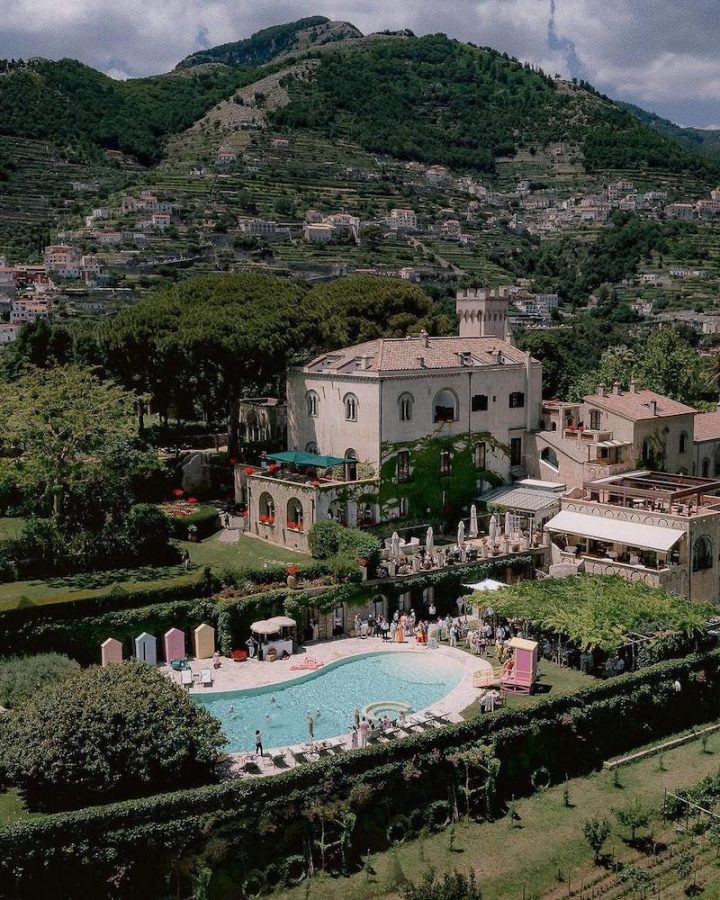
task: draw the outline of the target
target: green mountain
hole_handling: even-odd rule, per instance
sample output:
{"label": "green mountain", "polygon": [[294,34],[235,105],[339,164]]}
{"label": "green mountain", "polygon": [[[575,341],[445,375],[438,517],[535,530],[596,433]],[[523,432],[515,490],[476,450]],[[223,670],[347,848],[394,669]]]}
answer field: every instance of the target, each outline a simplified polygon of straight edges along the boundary
{"label": "green mountain", "polygon": [[334,22],[323,16],[306,17],[290,23],[263,29],[246,39],[195,52],[184,59],[178,64],[178,68],[188,68],[209,64],[223,64],[231,66],[261,66],[286,53],[300,51],[329,43],[362,37],[362,33],[348,22]]}
{"label": "green mountain", "polygon": [[398,157],[492,172],[497,156],[513,156],[519,149],[563,141],[581,147],[587,170],[614,168],[642,170],[656,168],[674,171],[704,171],[708,163],[692,152],[660,134],[588,86],[556,82],[539,71],[488,48],[478,48],[439,35],[375,40],[331,47],[319,56],[313,78],[293,76],[287,79],[291,103],[273,112],[270,120],[278,127],[316,130],[335,138],[348,137],[367,149]]}
{"label": "green mountain", "polygon": [[714,157],[720,157],[720,129],[702,129],[691,127],[681,127],[669,120],[629,103],[618,102],[618,106],[628,111],[642,122],[655,130],[688,148],[700,151]]}
{"label": "green mountain", "polygon": [[187,128],[211,106],[254,78],[247,69],[190,70],[186,72],[125,81],[117,81],[75,60],[65,59],[58,61],[36,59],[12,66],[0,79],[0,135],[50,141],[66,153],[79,158],[96,157],[101,149],[118,149],[146,164],[155,162],[162,156],[162,142],[164,137]]}

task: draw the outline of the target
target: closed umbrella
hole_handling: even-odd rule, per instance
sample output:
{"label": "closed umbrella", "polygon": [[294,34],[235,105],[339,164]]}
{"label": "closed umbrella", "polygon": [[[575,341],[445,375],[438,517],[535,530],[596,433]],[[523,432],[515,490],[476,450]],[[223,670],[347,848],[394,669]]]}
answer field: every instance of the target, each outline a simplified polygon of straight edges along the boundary
{"label": "closed umbrella", "polygon": [[392,557],[396,560],[400,558],[400,540],[399,536],[397,532],[393,532],[391,539],[391,553]]}
{"label": "closed umbrella", "polygon": [[465,532],[465,528],[464,523],[461,519],[458,525],[457,536],[457,543],[459,548],[464,548]]}
{"label": "closed umbrella", "polygon": [[505,536],[509,539],[511,534],[512,526],[512,518],[511,514],[508,510],[505,515],[504,532]]}
{"label": "closed umbrella", "polygon": [[476,505],[472,503],[470,511],[469,538],[477,538],[479,531],[478,527],[477,510]]}
{"label": "closed umbrella", "polygon": [[432,554],[434,547],[434,538],[433,529],[431,525],[427,530],[426,538],[426,542],[425,549],[428,554]]}
{"label": "closed umbrella", "polygon": [[495,543],[498,524],[497,516],[494,512],[490,518],[488,531],[490,540],[491,543]]}

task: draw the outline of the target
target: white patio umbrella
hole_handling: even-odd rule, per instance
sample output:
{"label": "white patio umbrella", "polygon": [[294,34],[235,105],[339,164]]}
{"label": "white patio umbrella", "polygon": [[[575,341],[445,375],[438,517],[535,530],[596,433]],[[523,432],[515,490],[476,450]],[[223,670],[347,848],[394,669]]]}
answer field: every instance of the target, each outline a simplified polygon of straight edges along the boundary
{"label": "white patio umbrella", "polygon": [[457,536],[457,540],[458,548],[464,547],[465,535],[465,528],[464,523],[461,519],[458,525]]}
{"label": "white patio umbrella", "polygon": [[427,528],[426,541],[425,549],[428,554],[432,554],[434,547],[434,535],[432,526]]}
{"label": "white patio umbrella", "polygon": [[490,519],[488,528],[489,538],[491,543],[495,543],[498,524],[497,514],[493,513]]}
{"label": "white patio umbrella", "polygon": [[479,531],[478,527],[477,510],[476,505],[472,503],[470,511],[469,538],[477,538]]}
{"label": "white patio umbrella", "polygon": [[397,532],[393,532],[391,539],[391,553],[392,557],[396,560],[400,558],[400,540],[399,536]]}

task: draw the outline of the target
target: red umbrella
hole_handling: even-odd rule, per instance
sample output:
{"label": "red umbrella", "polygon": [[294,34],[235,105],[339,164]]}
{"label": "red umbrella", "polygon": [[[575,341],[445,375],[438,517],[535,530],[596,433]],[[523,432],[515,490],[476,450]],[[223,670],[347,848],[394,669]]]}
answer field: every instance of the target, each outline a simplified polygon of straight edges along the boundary
{"label": "red umbrella", "polygon": [[180,488],[176,488],[172,490],[172,494],[177,498],[179,498],[183,496],[184,495],[184,491]]}
{"label": "red umbrella", "polygon": [[188,498],[187,502],[191,504],[196,504],[198,501],[196,497],[192,496]]}

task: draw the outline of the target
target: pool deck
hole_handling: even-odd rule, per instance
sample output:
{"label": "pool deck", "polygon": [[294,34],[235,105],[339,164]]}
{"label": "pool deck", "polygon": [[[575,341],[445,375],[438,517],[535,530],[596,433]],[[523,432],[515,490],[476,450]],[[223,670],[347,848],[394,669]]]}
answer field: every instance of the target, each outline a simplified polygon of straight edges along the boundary
{"label": "pool deck", "polygon": [[[442,644],[436,649],[417,644],[413,637],[403,644],[385,642],[378,638],[342,638],[306,644],[301,653],[294,655],[287,661],[261,662],[253,659],[238,663],[222,657],[220,669],[213,669],[211,660],[190,660],[190,666],[194,676],[199,676],[201,670],[210,669],[213,674],[213,686],[202,687],[196,678],[190,692],[197,695],[250,689],[289,683],[306,677],[312,670],[291,670],[292,666],[309,659],[325,664],[373,653],[410,653],[449,658],[460,664],[465,673],[454,689],[427,708],[419,711],[408,717],[405,731],[409,734],[421,727],[442,727],[434,717],[442,717],[445,722],[461,722],[460,712],[477,699],[480,689],[473,687],[473,674],[480,671],[490,672],[492,668],[488,660]],[[254,762],[259,771],[254,774],[269,775],[298,764],[293,754],[307,752],[309,745],[305,743],[282,748],[267,748],[265,758],[257,758],[254,753],[230,753],[230,774],[236,777],[247,774],[243,770],[247,763]],[[349,747],[350,738],[347,734],[317,742],[323,749]],[[164,671],[179,684],[181,674],[164,667]],[[278,767],[271,757],[281,758],[286,765]],[[322,666],[315,671],[322,672]]]}

